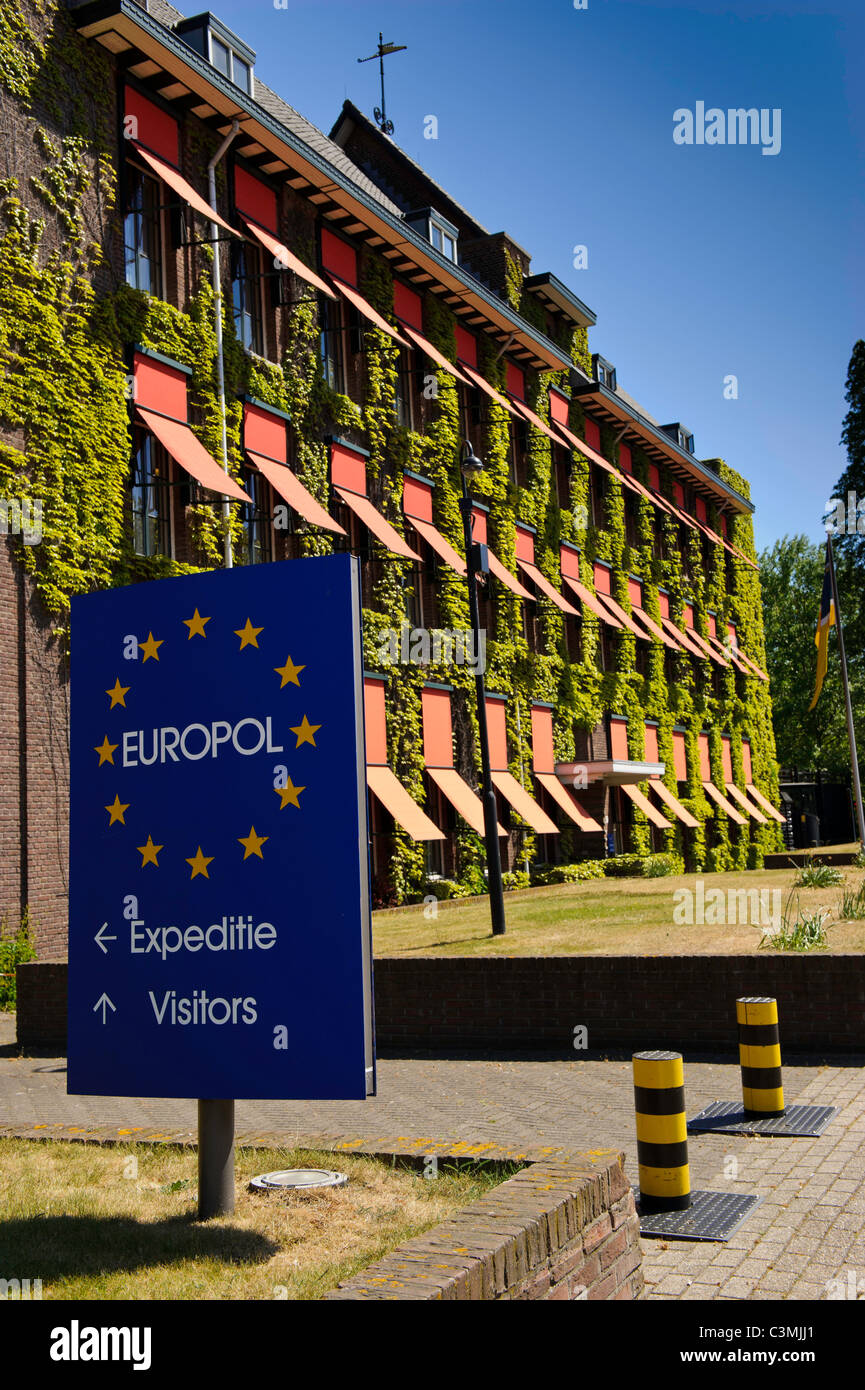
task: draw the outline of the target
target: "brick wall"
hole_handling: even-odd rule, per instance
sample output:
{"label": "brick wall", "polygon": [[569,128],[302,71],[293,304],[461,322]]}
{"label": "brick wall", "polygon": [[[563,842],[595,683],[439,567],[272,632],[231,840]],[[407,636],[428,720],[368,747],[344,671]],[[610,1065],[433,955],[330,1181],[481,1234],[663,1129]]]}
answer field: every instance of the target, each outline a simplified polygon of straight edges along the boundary
{"label": "brick wall", "polygon": [[326,1300],[556,1300],[634,1300],[643,1290],[639,1229],[633,1195],[622,1167],[622,1156],[602,1153],[533,1164],[445,1222],[409,1241],[324,1296]]}
{"label": "brick wall", "polygon": [[[376,1035],[379,1048],[407,1051],[457,1047],[480,1051],[560,1050],[563,1057],[573,1057],[573,1030],[578,1023],[587,1026],[589,1050],[669,1047],[684,1051],[721,1050],[736,1058],[735,998],[751,994],[778,997],[782,1048],[804,1051],[865,1051],[865,955],[806,956],[753,954],[736,956],[426,958],[414,959],[379,958],[375,962]],[[26,1045],[65,1040],[66,967],[35,962],[18,967],[18,1041]],[[49,1021],[59,1029],[47,1036],[43,1030]]]}

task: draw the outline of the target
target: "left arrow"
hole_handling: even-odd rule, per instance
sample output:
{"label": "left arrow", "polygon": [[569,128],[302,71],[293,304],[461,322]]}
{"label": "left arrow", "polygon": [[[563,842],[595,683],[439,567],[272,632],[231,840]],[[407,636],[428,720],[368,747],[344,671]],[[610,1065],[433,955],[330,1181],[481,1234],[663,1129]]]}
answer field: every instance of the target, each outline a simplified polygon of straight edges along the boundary
{"label": "left arrow", "polygon": [[103,1025],[107,1022],[107,1009],[111,1009],[112,1012],[116,1012],[116,1008],[105,992],[103,994],[94,1006],[93,1012],[96,1012],[101,1008],[103,1012],[102,1021]]}
{"label": "left arrow", "polygon": [[105,922],[96,934],[94,940],[104,954],[108,954],[107,948],[104,944],[104,940],[113,941],[118,937],[114,936],[103,937],[103,933],[107,931],[109,923]]}

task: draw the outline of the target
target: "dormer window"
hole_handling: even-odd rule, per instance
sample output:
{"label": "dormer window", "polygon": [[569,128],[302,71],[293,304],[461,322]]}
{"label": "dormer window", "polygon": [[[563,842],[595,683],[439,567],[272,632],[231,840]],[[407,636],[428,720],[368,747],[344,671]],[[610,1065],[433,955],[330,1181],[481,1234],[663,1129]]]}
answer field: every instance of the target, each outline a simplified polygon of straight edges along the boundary
{"label": "dormer window", "polygon": [[433,247],[449,260],[457,264],[458,229],[440,214],[430,207],[405,214],[405,221],[429,240]]}
{"label": "dormer window", "polygon": [[613,365],[598,354],[593,354],[592,359],[593,373],[596,381],[612,392],[616,392],[616,371]]}
{"label": "dormer window", "polygon": [[663,431],[670,437],[685,451],[691,454],[695,452],[694,434],[679,422],[676,422],[662,426]]}
{"label": "dormer window", "polygon": [[214,15],[208,12],[179,22],[175,27],[175,32],[191,47],[209,61],[217,71],[248,94],[253,95],[253,67],[256,54]]}

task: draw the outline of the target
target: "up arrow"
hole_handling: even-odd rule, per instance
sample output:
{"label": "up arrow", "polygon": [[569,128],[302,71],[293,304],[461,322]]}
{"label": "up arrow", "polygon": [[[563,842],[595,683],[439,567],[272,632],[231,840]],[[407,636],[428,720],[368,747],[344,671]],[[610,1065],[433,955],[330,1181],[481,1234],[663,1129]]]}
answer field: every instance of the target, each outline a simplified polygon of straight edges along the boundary
{"label": "up arrow", "polygon": [[[107,949],[103,941],[103,933],[107,931],[108,924],[106,921],[96,934],[94,940],[104,954],[108,953]],[[115,936],[107,936],[104,940],[113,941],[118,938]]]}
{"label": "up arrow", "polygon": [[103,994],[94,1006],[93,1012],[95,1012],[102,1008],[103,1014],[102,1020],[103,1026],[107,1021],[107,1009],[111,1009],[112,1012],[116,1012],[116,1008],[105,992]]}

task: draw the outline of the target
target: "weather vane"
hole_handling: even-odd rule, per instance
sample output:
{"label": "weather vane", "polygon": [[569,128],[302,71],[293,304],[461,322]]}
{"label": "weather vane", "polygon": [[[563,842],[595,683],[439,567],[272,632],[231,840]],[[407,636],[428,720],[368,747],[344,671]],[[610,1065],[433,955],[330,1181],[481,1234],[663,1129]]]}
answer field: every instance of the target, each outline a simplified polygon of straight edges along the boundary
{"label": "weather vane", "polygon": [[392,135],[394,130],[394,123],[387,119],[385,105],[384,69],[383,58],[399,51],[405,51],[408,46],[383,42],[383,34],[380,31],[377,52],[369,57],[356,60],[361,63],[379,58],[381,82],[381,108],[374,108],[374,117],[382,132],[387,135]]}

